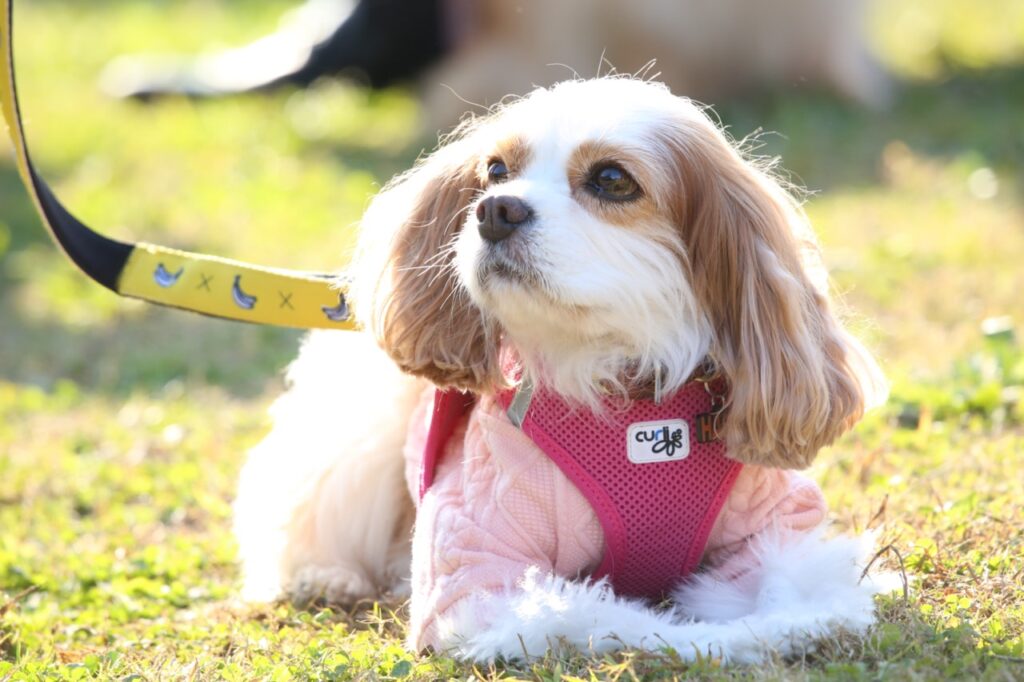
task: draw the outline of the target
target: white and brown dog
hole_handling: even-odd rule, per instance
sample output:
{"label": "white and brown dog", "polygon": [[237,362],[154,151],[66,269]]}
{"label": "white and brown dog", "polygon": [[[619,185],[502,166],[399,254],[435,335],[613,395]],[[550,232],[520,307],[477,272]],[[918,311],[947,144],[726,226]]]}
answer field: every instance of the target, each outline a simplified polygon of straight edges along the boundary
{"label": "white and brown dog", "polygon": [[884,398],[884,382],[872,357],[842,327],[832,308],[815,238],[797,203],[766,168],[746,158],[700,107],[656,84],[628,78],[606,78],[545,88],[464,125],[437,150],[380,192],[364,216],[352,301],[369,334],[313,333],[290,371],[291,390],[274,405],[274,429],[252,452],[242,474],[235,515],[247,596],[321,598],[342,602],[389,593],[411,594],[410,645],[478,659],[539,654],[558,642],[600,651],[626,646],[675,648],[684,657],[700,652],[740,661],[807,650],[817,638],[841,628],[862,632],[872,621],[877,580],[861,580],[865,541],[821,538],[826,506],[816,485],[794,473],[858,420],[867,406]]}

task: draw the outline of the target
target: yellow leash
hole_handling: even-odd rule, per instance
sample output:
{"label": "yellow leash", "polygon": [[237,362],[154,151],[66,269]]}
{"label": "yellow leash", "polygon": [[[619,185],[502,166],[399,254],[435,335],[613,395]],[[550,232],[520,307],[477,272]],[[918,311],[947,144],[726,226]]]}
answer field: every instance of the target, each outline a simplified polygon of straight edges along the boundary
{"label": "yellow leash", "polygon": [[17,97],[12,41],[13,23],[12,0],[0,0],[0,50],[4,62],[0,78],[0,105],[14,148],[18,172],[47,230],[72,262],[95,281],[121,295],[217,317],[254,323],[301,328],[354,329],[354,322],[345,299],[345,284],[342,278],[329,275],[262,267],[222,258],[182,251],[144,243],[132,244],[112,240],[97,233],[77,219],[62,205],[34,168],[24,135]]}

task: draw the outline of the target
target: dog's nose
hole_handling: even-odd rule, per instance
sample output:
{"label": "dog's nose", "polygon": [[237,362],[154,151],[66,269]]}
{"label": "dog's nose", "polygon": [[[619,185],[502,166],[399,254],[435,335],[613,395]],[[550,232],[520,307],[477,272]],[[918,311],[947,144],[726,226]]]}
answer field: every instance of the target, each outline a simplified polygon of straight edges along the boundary
{"label": "dog's nose", "polygon": [[481,237],[489,242],[495,243],[509,237],[517,228],[531,220],[533,213],[529,205],[519,198],[511,196],[487,197],[479,203],[476,210],[476,215],[478,219],[478,230]]}

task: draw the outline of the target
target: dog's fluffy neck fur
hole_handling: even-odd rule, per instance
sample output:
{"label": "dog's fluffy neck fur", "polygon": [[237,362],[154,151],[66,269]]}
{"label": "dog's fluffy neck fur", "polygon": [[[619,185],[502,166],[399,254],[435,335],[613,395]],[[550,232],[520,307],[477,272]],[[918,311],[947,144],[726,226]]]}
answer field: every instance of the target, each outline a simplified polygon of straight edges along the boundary
{"label": "dog's fluffy neck fur", "polygon": [[[666,319],[660,324],[639,321],[624,312],[616,332],[582,337],[578,326],[567,325],[559,331],[554,324],[532,326],[528,323],[516,325],[523,331],[503,334],[505,344],[518,361],[521,373],[570,401],[597,408],[607,394],[629,398],[653,397],[658,373],[663,394],[671,394],[683,386],[707,358],[711,345],[707,322],[702,319],[695,323]],[[641,338],[634,338],[641,329],[646,335]],[[653,327],[659,333],[649,333]]]}
{"label": "dog's fluffy neck fur", "polygon": [[525,378],[534,386],[542,386],[568,401],[593,409],[601,409],[608,404],[608,398],[627,407],[632,400],[654,400],[670,396],[698,376],[703,376],[712,362],[706,353],[695,352],[692,362],[672,363],[675,367],[669,367],[658,359],[603,353],[598,347],[582,354],[578,348],[552,352],[543,350],[525,353],[512,343],[502,349],[509,384],[517,388]]}

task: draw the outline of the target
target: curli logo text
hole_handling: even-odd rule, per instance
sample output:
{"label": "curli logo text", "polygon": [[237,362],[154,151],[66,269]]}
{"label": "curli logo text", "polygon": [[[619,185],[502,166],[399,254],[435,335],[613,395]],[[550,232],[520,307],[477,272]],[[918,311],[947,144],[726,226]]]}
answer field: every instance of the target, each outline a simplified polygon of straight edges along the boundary
{"label": "curli logo text", "polygon": [[638,464],[678,461],[687,457],[690,451],[689,436],[689,425],[683,420],[678,419],[652,422],[633,423],[627,430],[627,454],[631,462]]}

